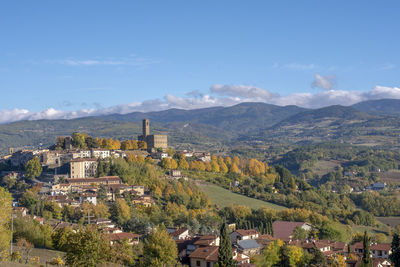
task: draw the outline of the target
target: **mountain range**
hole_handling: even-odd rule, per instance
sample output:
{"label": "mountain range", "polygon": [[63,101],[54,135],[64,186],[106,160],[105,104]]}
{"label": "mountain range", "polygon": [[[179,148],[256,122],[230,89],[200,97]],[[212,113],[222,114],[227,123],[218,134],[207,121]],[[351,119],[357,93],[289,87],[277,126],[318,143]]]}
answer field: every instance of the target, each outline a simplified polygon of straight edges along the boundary
{"label": "mountain range", "polygon": [[141,132],[141,119],[148,118],[151,122],[151,129],[153,133],[168,133],[170,144],[178,148],[190,148],[216,150],[229,146],[241,144],[248,146],[261,145],[275,143],[288,143],[333,141],[365,145],[378,145],[396,148],[400,132],[400,100],[392,99],[383,99],[361,102],[351,106],[343,106],[337,105],[316,109],[308,109],[295,106],[279,106],[262,103],[243,103],[228,107],[216,107],[191,110],[171,109],[163,111],[143,113],[137,112],[122,115],[116,114],[67,120],[51,120],[21,121],[0,125],[0,153],[4,154],[9,147],[40,146],[47,146],[54,143],[57,136],[68,135],[76,131],[85,132],[93,136],[104,137],[112,137],[121,139],[132,138],[136,139]]}

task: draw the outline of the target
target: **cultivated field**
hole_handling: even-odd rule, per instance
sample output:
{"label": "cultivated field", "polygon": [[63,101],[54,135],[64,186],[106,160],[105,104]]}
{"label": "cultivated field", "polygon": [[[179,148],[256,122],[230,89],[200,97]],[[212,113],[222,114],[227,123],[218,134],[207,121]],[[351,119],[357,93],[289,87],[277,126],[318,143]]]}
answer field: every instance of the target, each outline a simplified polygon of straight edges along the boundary
{"label": "cultivated field", "polygon": [[271,203],[244,196],[230,191],[216,185],[207,183],[198,183],[199,188],[205,192],[212,202],[212,203],[222,207],[234,205],[244,205],[250,208],[256,209],[262,207],[266,207],[277,210],[282,210],[287,208]]}
{"label": "cultivated field", "polygon": [[316,162],[313,169],[314,169],[314,171],[317,175],[322,176],[330,172],[334,171],[336,167],[340,165],[340,163],[336,161],[332,161],[320,160]]}
{"label": "cultivated field", "polygon": [[400,182],[400,171],[398,170],[394,170],[390,171],[384,172],[378,174],[380,178],[383,182]]}
{"label": "cultivated field", "polygon": [[400,225],[400,217],[398,216],[394,216],[390,217],[376,217],[376,219],[386,225],[391,225],[389,226],[394,227],[398,225],[399,223]]}

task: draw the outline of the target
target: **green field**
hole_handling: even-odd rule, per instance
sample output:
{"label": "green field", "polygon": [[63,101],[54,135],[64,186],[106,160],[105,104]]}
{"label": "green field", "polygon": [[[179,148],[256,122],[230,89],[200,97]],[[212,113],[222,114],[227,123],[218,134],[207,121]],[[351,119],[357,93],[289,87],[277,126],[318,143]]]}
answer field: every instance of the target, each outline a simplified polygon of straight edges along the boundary
{"label": "green field", "polygon": [[262,207],[266,207],[277,210],[281,210],[286,209],[285,207],[252,198],[248,197],[238,194],[232,192],[216,185],[207,183],[197,183],[200,189],[205,192],[212,202],[212,203],[217,205],[223,207],[234,205],[244,205],[250,208],[255,209]]}

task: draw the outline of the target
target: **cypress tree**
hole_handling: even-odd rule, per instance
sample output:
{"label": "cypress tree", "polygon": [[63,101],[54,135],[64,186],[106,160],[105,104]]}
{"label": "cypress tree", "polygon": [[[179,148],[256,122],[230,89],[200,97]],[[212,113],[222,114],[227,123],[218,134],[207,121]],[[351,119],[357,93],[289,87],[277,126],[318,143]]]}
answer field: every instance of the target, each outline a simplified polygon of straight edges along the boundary
{"label": "cypress tree", "polygon": [[372,267],[372,262],[370,254],[370,240],[369,236],[368,236],[366,231],[364,232],[363,243],[363,253],[361,265],[363,267]]}
{"label": "cypress tree", "polygon": [[260,234],[264,234],[264,227],[263,222],[261,222],[259,228],[259,230]]}
{"label": "cypress tree", "polygon": [[270,233],[270,235],[273,236],[274,234],[273,227],[273,223],[271,218],[269,221]]}
{"label": "cypress tree", "polygon": [[394,265],[394,267],[400,267],[400,238],[398,233],[395,233],[393,236],[392,243],[391,247],[392,253],[389,257],[389,258],[392,262]]}
{"label": "cypress tree", "polygon": [[218,258],[218,266],[221,267],[231,267],[235,266],[234,259],[233,261],[232,254],[232,250],[231,241],[228,232],[227,226],[225,222],[223,222],[220,229],[220,244]]}

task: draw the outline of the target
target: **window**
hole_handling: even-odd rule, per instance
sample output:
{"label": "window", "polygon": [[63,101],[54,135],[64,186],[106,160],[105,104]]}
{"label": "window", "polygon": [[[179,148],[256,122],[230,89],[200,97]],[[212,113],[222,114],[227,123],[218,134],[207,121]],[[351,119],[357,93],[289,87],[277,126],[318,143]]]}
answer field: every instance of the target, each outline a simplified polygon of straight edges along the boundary
{"label": "window", "polygon": [[201,266],[200,261],[196,261],[196,266]]}
{"label": "window", "polygon": [[211,262],[207,262],[206,265],[207,263],[207,267],[211,267]]}

